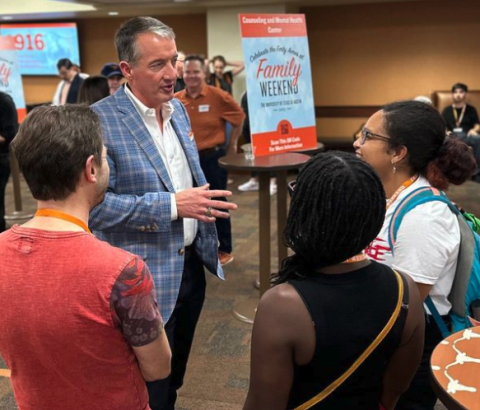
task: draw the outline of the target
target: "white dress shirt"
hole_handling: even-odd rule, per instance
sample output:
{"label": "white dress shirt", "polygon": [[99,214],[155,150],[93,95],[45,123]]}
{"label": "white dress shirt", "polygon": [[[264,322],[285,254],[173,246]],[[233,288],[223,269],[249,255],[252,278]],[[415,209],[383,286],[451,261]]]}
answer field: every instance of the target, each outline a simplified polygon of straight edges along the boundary
{"label": "white dress shirt", "polygon": [[[156,117],[155,109],[145,106],[132,92],[127,85],[124,85],[126,94],[132,102],[143,121],[156,146],[168,173],[175,191],[178,192],[193,187],[193,179],[185,153],[172,125],[171,118],[174,108],[169,102],[162,105],[161,111],[161,115],[163,119],[163,129],[162,131]],[[196,235],[198,227],[198,223],[196,219],[188,218],[184,218],[184,234],[185,246],[191,245]],[[178,217],[175,194],[171,193],[171,220],[176,220]]]}
{"label": "white dress shirt", "polygon": [[[65,80],[61,80],[58,84],[52,100],[52,105],[57,106],[61,105],[60,102],[61,93],[63,88],[65,84]],[[79,76],[83,79],[85,79],[89,77],[89,74],[84,73],[80,73]]]}

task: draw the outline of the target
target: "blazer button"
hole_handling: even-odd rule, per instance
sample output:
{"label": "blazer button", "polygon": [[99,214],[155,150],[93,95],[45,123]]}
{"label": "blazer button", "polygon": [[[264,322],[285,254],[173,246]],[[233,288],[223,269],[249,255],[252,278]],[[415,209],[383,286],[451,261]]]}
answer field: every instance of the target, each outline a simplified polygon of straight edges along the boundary
{"label": "blazer button", "polygon": [[178,250],[178,255],[180,255],[180,256],[184,255],[185,251],[184,248],[182,248]]}

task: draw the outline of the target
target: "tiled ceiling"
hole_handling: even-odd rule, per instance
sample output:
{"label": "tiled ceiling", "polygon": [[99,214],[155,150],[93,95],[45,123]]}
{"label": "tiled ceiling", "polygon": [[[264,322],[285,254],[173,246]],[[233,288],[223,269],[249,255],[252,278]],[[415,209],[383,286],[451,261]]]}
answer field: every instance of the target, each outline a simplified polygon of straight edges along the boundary
{"label": "tiled ceiling", "polygon": [[[24,21],[54,19],[104,17],[112,13],[122,16],[129,16],[151,14],[180,14],[205,12],[208,8],[272,5],[305,6],[318,6],[371,3],[383,3],[403,1],[442,1],[440,0],[285,0],[281,1],[277,0],[137,0],[93,0],[89,1],[81,0],[0,0],[0,20]],[[53,7],[59,7],[59,11],[54,10]],[[75,11],[76,7],[84,9]]]}

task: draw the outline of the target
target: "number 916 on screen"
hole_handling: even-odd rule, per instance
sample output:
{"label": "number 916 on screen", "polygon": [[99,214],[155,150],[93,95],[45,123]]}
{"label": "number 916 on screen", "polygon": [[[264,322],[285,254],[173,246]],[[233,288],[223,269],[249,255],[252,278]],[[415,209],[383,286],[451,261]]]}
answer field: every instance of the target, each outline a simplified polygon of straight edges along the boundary
{"label": "number 916 on screen", "polygon": [[23,50],[28,50],[32,51],[36,50],[40,51],[45,48],[45,43],[43,39],[43,34],[38,34],[33,35],[31,34],[22,35],[24,34],[17,34],[13,36],[14,43],[15,49],[20,51]]}

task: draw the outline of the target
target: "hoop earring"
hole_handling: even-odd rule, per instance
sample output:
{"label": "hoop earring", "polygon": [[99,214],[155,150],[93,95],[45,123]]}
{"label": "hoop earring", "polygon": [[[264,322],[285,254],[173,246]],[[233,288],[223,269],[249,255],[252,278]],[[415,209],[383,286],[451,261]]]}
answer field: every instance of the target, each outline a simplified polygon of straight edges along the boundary
{"label": "hoop earring", "polygon": [[392,159],[392,164],[393,168],[392,173],[395,174],[397,169],[396,168],[395,164]]}

